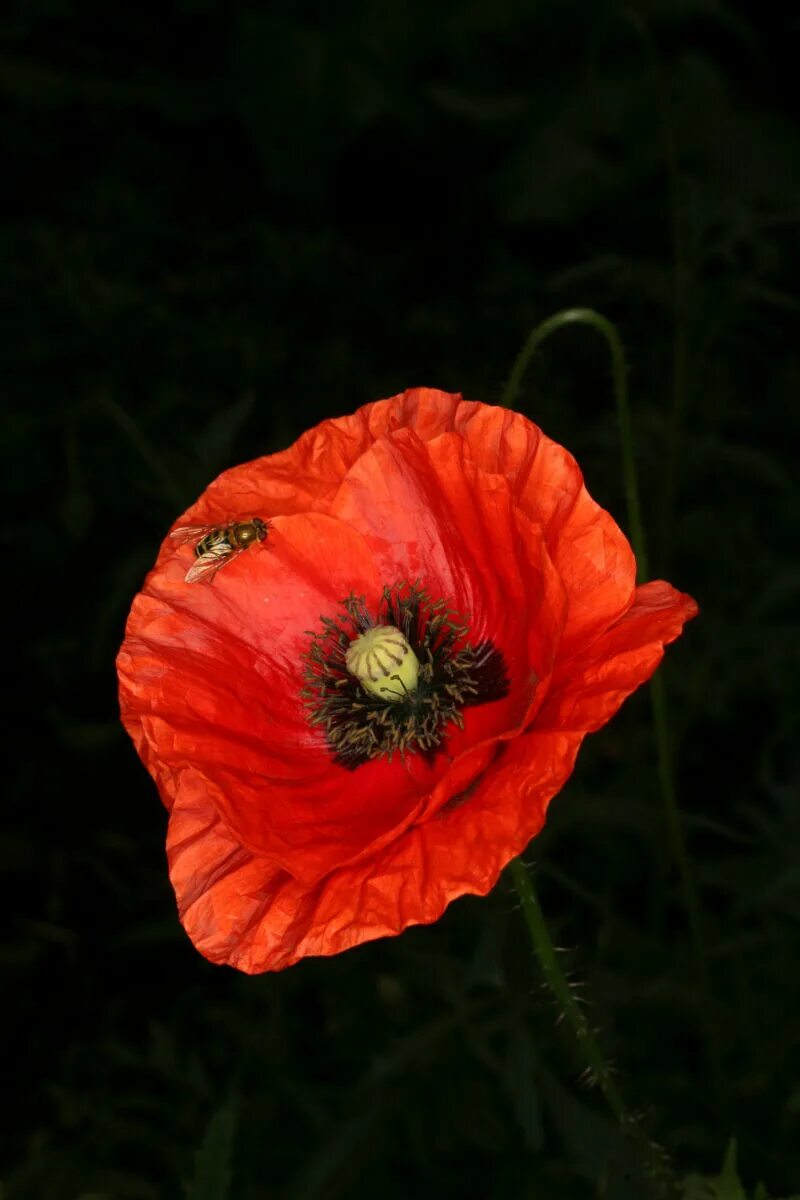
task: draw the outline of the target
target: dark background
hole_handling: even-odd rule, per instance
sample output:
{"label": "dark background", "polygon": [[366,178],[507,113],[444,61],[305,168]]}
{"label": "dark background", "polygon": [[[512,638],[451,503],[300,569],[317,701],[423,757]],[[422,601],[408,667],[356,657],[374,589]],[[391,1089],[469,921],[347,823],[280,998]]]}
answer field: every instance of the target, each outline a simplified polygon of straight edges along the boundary
{"label": "dark background", "polygon": [[[608,728],[589,740],[531,855],[555,938],[583,986],[627,1097],[683,1173],[717,1171],[732,1135],[748,1194],[761,1178],[773,1196],[800,1189],[800,874],[797,503],[794,438],[800,433],[797,291],[800,145],[788,106],[796,84],[798,17],[723,0],[652,0],[634,10],[585,0],[239,5],[212,3],[110,4],[13,3],[2,18],[4,312],[2,317],[4,593],[15,609],[5,625],[7,826],[1,849],[9,887],[2,958],[9,1105],[3,1123],[5,1199],[387,1197],[641,1197],[599,1096],[579,1083],[581,1065],[540,985],[508,882],[486,900],[459,900],[435,926],[253,980],[205,963],[179,929],[164,863],[165,813],[117,720],[114,662],[129,604],[169,524],[223,467],[281,448],[316,421],[420,383],[495,401],[525,333],[563,306],[592,305],[619,323],[629,352],[639,464],[654,571],[697,596],[703,612],[670,653],[666,674],[685,828],[707,916],[712,1004],[699,994],[658,794],[647,693],[637,694]],[[606,351],[596,334],[575,327],[552,338],[533,365],[520,404],[579,457],[592,493],[626,525]],[[708,1032],[721,1053],[721,1089],[707,1070]]]}

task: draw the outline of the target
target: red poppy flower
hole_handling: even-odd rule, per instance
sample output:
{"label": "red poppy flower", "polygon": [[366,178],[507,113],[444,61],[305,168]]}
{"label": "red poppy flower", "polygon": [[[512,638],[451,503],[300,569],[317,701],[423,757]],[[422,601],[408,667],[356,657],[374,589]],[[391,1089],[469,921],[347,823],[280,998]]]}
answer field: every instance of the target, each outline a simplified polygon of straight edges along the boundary
{"label": "red poppy flower", "polygon": [[118,663],[123,720],[169,811],[168,860],[182,922],[197,948],[210,959],[252,973],[284,967],[307,955],[326,955],[436,919],[458,895],[489,892],[505,864],[524,849],[543,824],[548,802],[570,776],[582,738],[608,721],[628,695],[648,678],[697,605],[663,581],[635,587],[635,562],[629,544],[611,517],[589,497],[574,459],[521,415],[430,389],[414,389],[308,431],[289,450],[225,471],[176,524],[188,533],[167,539],[132,609]]}

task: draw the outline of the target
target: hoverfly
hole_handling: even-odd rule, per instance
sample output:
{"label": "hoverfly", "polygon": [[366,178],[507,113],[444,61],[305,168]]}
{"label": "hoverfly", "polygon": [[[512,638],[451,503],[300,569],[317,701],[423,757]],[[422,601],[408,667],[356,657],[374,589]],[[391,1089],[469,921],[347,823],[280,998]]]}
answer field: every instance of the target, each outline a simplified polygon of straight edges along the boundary
{"label": "hoverfly", "polygon": [[196,560],[185,575],[185,582],[212,581],[218,570],[254,543],[264,541],[268,534],[269,524],[257,516],[245,521],[232,521],[225,525],[213,526],[184,526],[173,530],[169,536],[185,543],[196,541],[194,552]]}

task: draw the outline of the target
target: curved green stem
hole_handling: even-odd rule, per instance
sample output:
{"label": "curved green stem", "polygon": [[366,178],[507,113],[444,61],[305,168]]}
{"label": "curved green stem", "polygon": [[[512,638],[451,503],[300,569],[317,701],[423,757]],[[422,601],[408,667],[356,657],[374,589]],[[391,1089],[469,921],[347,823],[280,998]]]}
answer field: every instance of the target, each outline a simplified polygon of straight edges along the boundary
{"label": "curved green stem", "polygon": [[593,326],[605,339],[611,353],[612,380],[618,418],[622,457],[623,477],[630,530],[630,539],[637,562],[639,579],[643,582],[648,578],[647,552],[639,497],[630,409],[627,388],[627,366],[622,342],[614,325],[605,317],[590,308],[574,308],[558,312],[535,327],[519,353],[499,402],[502,407],[513,407],[516,402],[524,375],[536,350],[551,334],[567,325],[577,323]]}
{"label": "curved green stem", "polygon": [[[592,309],[574,308],[558,312],[535,327],[520,351],[500,400],[502,406],[512,406],[516,402],[525,372],[536,350],[550,335],[568,325],[577,323],[591,326],[605,338],[611,355],[612,379],[619,428],[623,474],[631,542],[637,562],[637,575],[640,583],[647,582],[649,575],[646,543],[640,505],[631,416],[627,386],[627,366],[622,342],[615,326],[606,318]],[[666,696],[661,676],[657,673],[649,684],[656,746],[658,777],[671,853],[678,870],[683,901],[687,915],[696,975],[704,1000],[712,1071],[715,1077],[718,1093],[722,1094],[718,1058],[710,1015],[711,1003],[700,902],[686,848],[676,796],[668,723]]]}
{"label": "curved green stem", "polygon": [[[612,380],[619,427],[623,474],[631,542],[637,562],[637,574],[640,582],[646,582],[649,577],[646,543],[640,505],[631,416],[627,387],[627,366],[622,342],[614,325],[599,313],[587,308],[562,310],[536,326],[519,353],[500,401],[502,406],[511,406],[516,401],[524,374],[536,350],[548,336],[567,325],[579,323],[591,326],[605,338],[611,354]],[[671,850],[679,872],[684,902],[687,912],[699,979],[705,988],[707,980],[699,901],[687,854],[677,805],[668,729],[666,698],[660,676],[656,675],[651,682],[651,699],[655,732],[659,782]]]}

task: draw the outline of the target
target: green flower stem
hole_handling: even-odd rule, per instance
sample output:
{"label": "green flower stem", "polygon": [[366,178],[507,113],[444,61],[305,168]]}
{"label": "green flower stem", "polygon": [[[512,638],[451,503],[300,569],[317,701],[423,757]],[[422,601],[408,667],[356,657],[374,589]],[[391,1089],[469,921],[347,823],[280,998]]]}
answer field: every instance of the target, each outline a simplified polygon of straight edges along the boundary
{"label": "green flower stem", "polygon": [[[588,324],[605,338],[611,355],[612,380],[618,420],[630,539],[637,562],[637,573],[640,584],[649,579],[646,543],[640,505],[631,416],[627,386],[627,367],[622,342],[615,326],[598,312],[587,308],[574,308],[558,312],[535,327],[520,351],[500,400],[502,406],[511,407],[516,404],[523,377],[536,350],[553,333],[570,324]],[[656,674],[649,685],[656,746],[658,778],[671,853],[678,870],[683,903],[687,914],[695,971],[704,1003],[711,1071],[719,1100],[724,1096],[718,1050],[711,1013],[711,999],[700,902],[686,848],[676,796],[665,690],[660,674]]]}
{"label": "green flower stem", "polygon": [[[567,325],[578,323],[591,326],[605,338],[611,354],[612,378],[619,427],[624,484],[631,542],[637,562],[637,573],[640,584],[648,581],[649,571],[645,537],[640,505],[631,416],[627,386],[627,367],[622,342],[614,325],[599,313],[587,308],[574,308],[558,312],[535,327],[518,355],[500,401],[501,405],[511,407],[516,402],[524,374],[536,350],[548,336]],[[697,976],[705,997],[709,996],[708,977],[699,900],[686,849],[677,803],[668,727],[666,697],[661,677],[657,673],[649,684],[655,735],[659,783],[671,852],[678,869],[683,900],[687,914]]]}
{"label": "green flower stem", "polygon": [[646,1177],[657,1187],[658,1197],[674,1196],[674,1177],[664,1152],[648,1138],[636,1116],[628,1110],[598,1041],[560,966],[530,872],[520,858],[509,863],[509,872],[520,901],[531,938],[544,978],[571,1030],[588,1069],[589,1078],[600,1090],[623,1133],[638,1149],[641,1165]]}
{"label": "green flower stem", "polygon": [[523,377],[536,350],[553,333],[569,324],[577,323],[591,325],[606,339],[611,355],[613,388],[617,409],[622,455],[623,476],[630,531],[630,540],[637,560],[639,580],[644,583],[648,577],[648,564],[638,487],[630,409],[627,390],[627,368],[623,346],[615,326],[599,313],[587,308],[576,308],[560,311],[535,327],[520,351],[500,400],[501,407],[512,407],[516,404]]}
{"label": "green flower stem", "polygon": [[628,1111],[600,1047],[588,1022],[565,977],[558,960],[529,870],[517,857],[510,862],[509,869],[544,977],[575,1037],[591,1073],[592,1078],[600,1089],[614,1115],[622,1126],[633,1126],[634,1122]]}

